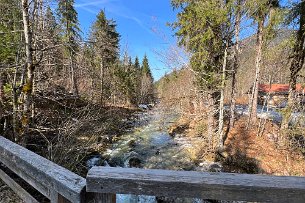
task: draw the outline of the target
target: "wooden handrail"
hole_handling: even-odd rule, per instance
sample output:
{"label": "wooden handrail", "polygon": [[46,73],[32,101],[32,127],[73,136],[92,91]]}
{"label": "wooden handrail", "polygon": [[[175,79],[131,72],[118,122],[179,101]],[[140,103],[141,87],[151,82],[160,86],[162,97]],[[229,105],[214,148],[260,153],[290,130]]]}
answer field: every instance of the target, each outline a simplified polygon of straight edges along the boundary
{"label": "wooden handrail", "polygon": [[93,167],[89,172],[87,176],[87,192],[145,195],[179,197],[185,197],[207,199],[228,200],[274,202],[305,203],[305,177],[287,177],[259,175],[224,173],[212,173],[202,172],[180,171],[158,170],[150,170],[130,168]]}
{"label": "wooden handrail", "polygon": [[28,183],[53,202],[58,201],[58,199],[65,199],[71,202],[76,203],[81,202],[85,188],[86,184],[86,180],[83,178],[60,166],[28,150],[8,140],[3,137],[0,137],[0,162],[1,162],[12,171]]}

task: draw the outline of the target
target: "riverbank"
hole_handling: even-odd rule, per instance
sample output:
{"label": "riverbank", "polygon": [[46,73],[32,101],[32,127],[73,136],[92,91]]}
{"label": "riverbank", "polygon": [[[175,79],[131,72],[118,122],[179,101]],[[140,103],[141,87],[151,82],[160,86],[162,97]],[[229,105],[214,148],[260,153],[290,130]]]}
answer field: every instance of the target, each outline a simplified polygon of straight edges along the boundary
{"label": "riverbank", "polygon": [[[273,175],[294,176],[305,176],[305,157],[303,151],[297,148],[280,147],[278,140],[280,135],[279,132],[279,126],[270,120],[266,120],[263,131],[258,132],[258,125],[248,130],[246,125],[247,121],[247,116],[241,116],[236,122],[234,128],[230,129],[223,151],[219,153],[207,150],[207,141],[202,133],[206,128],[206,123],[204,119],[195,119],[191,117],[184,116],[171,126],[170,131],[173,132],[177,131],[178,133],[174,136],[182,137],[191,141],[193,146],[189,152],[190,156],[194,158],[194,162],[199,164],[206,161],[217,162],[221,162],[223,172],[244,173],[252,173]],[[179,129],[183,129],[183,131],[179,133]]]}

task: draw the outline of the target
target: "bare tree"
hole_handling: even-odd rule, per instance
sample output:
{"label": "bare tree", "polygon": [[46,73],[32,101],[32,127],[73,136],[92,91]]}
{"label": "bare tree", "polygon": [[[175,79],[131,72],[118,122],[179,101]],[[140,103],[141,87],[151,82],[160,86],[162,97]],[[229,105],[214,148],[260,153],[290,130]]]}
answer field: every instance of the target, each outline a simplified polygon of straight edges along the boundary
{"label": "bare tree", "polygon": [[[31,112],[30,107],[32,103],[32,95],[34,78],[34,74],[35,66],[33,58],[32,36],[32,32],[30,27],[29,16],[29,4],[28,0],[22,0],[22,9],[23,17],[24,31],[25,45],[26,61],[25,65],[26,69],[26,81],[24,86],[23,87],[24,99],[23,114],[22,121],[23,131],[22,136],[27,133],[29,129],[30,119]],[[20,142],[23,142],[23,138],[21,137],[19,139]]]}

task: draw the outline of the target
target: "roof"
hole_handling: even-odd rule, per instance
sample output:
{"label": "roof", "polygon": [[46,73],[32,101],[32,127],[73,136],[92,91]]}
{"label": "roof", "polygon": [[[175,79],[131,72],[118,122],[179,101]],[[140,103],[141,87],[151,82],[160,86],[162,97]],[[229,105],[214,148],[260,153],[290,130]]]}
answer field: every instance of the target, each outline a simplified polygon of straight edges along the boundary
{"label": "roof", "polygon": [[[259,92],[264,93],[271,93],[288,94],[289,92],[289,84],[270,84],[272,85],[266,84],[259,84]],[[296,91],[301,93],[305,92],[305,86],[302,84],[297,84],[296,87]]]}

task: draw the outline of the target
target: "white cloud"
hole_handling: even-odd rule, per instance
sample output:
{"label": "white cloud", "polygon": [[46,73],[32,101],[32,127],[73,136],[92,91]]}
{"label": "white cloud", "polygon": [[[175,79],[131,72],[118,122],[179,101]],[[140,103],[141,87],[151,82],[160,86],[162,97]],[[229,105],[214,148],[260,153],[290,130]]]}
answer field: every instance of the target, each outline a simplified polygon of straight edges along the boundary
{"label": "white cloud", "polygon": [[[82,1],[78,1],[75,5],[76,8],[79,8],[93,14],[97,14],[102,7],[106,8],[106,11],[111,13],[117,16],[134,21],[137,24],[143,29],[150,33],[152,33],[152,32],[148,27],[144,25],[143,21],[139,18],[132,14],[132,11],[131,11],[123,5],[121,1],[117,0],[98,0],[90,1],[80,0]],[[139,15],[143,15],[144,17],[144,14],[136,13]]]}
{"label": "white cloud", "polygon": [[107,3],[109,1],[107,0],[96,0],[98,1],[93,1],[81,3],[76,3],[74,6],[77,8],[82,8],[90,6],[95,6]]}

